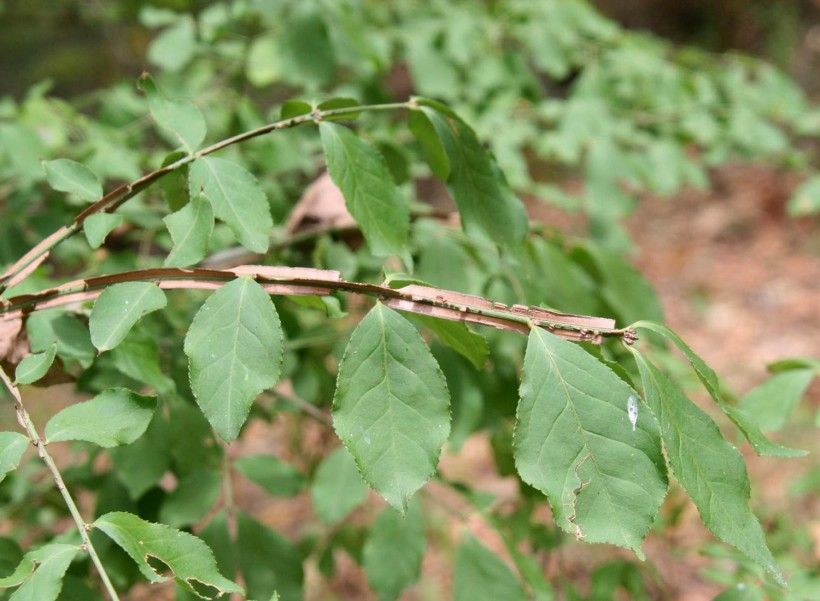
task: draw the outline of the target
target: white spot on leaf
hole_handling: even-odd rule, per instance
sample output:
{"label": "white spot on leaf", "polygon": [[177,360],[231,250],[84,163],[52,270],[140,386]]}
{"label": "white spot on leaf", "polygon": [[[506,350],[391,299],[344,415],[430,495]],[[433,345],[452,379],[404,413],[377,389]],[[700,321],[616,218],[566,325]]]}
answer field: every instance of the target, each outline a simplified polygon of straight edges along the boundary
{"label": "white spot on leaf", "polygon": [[634,395],[630,395],[627,400],[627,412],[629,420],[632,426],[632,430],[635,431],[638,417],[638,398]]}

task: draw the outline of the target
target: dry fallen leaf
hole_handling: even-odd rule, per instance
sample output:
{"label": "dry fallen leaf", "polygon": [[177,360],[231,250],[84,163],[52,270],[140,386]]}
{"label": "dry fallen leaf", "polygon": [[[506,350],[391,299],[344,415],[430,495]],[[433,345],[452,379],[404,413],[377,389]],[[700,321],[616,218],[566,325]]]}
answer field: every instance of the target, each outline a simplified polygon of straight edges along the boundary
{"label": "dry fallen leaf", "polygon": [[315,180],[306,190],[294,208],[285,227],[290,234],[306,229],[311,229],[318,226],[343,228],[355,226],[355,222],[347,210],[344,198],[340,190],[333,182],[328,174],[324,173]]}
{"label": "dry fallen leaf", "polygon": [[12,355],[17,356],[19,352],[17,341],[22,328],[22,321],[19,317],[12,319],[0,319],[0,360],[12,359]]}

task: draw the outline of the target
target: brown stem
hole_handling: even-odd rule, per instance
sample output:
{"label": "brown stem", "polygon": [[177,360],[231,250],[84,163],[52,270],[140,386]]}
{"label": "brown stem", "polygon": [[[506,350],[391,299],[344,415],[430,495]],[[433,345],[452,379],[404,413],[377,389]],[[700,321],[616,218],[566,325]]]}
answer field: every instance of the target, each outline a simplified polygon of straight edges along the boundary
{"label": "brown stem", "polygon": [[525,333],[533,326],[541,327],[570,340],[601,343],[604,337],[632,338],[634,332],[628,329],[616,329],[614,319],[561,313],[537,307],[518,305],[509,306],[485,298],[432,287],[412,285],[396,289],[380,285],[342,280],[337,271],[292,267],[280,267],[256,265],[246,265],[227,270],[205,269],[157,268],[132,271],[74,281],[41,292],[13,297],[0,305],[0,320],[18,318],[37,310],[95,299],[106,287],[117,283],[140,281],[154,282],[163,289],[214,289],[239,276],[249,276],[259,282],[270,295],[325,295],[338,291],[375,297],[394,309],[448,320],[459,321]]}
{"label": "brown stem", "polygon": [[166,175],[200,158],[211,154],[231,145],[264,135],[274,131],[290,128],[306,123],[317,123],[328,118],[370,111],[387,111],[410,108],[414,105],[410,102],[367,105],[326,110],[315,110],[309,113],[267,124],[258,128],[228,138],[188,155],[166,166],[144,175],[133,182],[119,186],[77,214],[70,224],[63,226],[40,242],[6,270],[0,277],[0,294],[9,286],[9,282],[61,242],[79,231],[84,221],[91,215],[102,212],[113,212],[120,206]]}

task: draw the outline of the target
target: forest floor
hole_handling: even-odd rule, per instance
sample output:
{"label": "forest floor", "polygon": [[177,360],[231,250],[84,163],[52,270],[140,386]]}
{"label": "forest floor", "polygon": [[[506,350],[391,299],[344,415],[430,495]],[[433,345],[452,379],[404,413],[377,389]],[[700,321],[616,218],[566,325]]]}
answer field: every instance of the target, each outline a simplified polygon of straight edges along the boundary
{"label": "forest floor", "polygon": [[[766,379],[766,364],[782,358],[798,356],[820,356],[820,223],[815,219],[791,219],[784,208],[795,181],[788,173],[754,166],[731,166],[714,173],[712,191],[686,191],[673,198],[644,198],[627,225],[636,245],[636,264],[659,292],[669,325],[678,332],[723,376],[729,388],[740,395]],[[661,534],[651,534],[644,548],[650,560],[641,566],[651,599],[674,601],[709,601],[724,588],[703,577],[706,569],[732,566],[698,553],[712,538],[702,525],[695,509],[675,488],[663,508],[669,523]],[[756,457],[745,444],[743,448],[753,484],[753,505],[766,523],[787,516],[791,526],[810,539],[809,550],[796,553],[806,566],[820,562],[820,501],[816,495],[800,497],[789,492],[791,484],[817,465],[816,459],[786,460]],[[421,582],[404,593],[401,601],[423,601],[449,598],[454,543],[465,528],[504,555],[503,544],[493,529],[460,498],[442,485],[429,483],[423,496],[439,532],[424,558]],[[440,468],[447,477],[497,495],[499,508],[515,503],[517,493],[514,480],[497,477],[487,436],[475,435],[456,454],[444,453]],[[568,542],[544,560],[549,578],[571,582],[584,590],[594,567],[611,560],[634,561],[634,555],[610,547]],[[316,601],[332,599],[373,600],[361,568],[345,554],[337,553],[337,574],[327,585],[312,566],[308,571],[309,600]],[[286,532],[298,533],[311,512],[306,498],[273,501],[249,487],[239,487],[238,503],[253,508],[260,519]],[[812,419],[820,406],[820,384],[815,382],[795,419],[796,424],[779,435],[791,445],[820,452]],[[530,206],[539,217],[571,233],[584,228],[577,217]],[[334,444],[326,428],[305,428],[302,449]],[[258,436],[246,436],[250,452],[270,451],[270,431],[260,423]],[[373,514],[373,504],[353,514],[352,520],[368,520]],[[281,434],[293,430],[292,425],[275,429]],[[539,518],[551,523],[547,508]],[[373,495],[373,503],[383,504]]]}

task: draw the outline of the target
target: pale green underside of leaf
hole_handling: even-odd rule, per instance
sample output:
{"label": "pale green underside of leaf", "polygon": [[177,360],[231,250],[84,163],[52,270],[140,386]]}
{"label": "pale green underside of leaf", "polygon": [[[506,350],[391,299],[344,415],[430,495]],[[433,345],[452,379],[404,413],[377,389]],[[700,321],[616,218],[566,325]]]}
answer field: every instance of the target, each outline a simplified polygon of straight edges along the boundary
{"label": "pale green underside of leaf", "polygon": [[69,566],[76,555],[80,550],[78,546],[56,543],[52,543],[39,548],[26,554],[13,573],[9,576],[0,580],[0,588],[20,587],[9,596],[9,601],[55,601],[60,594],[63,578]]}
{"label": "pale green underside of leaf", "polygon": [[124,282],[108,286],[96,300],[89,319],[89,329],[92,343],[101,352],[114,348],[125,338],[133,326],[145,315],[165,307],[167,303],[165,293],[153,282]]}
{"label": "pale green underside of leaf", "polygon": [[403,511],[409,499],[435,471],[441,449],[450,432],[449,395],[442,372],[417,330],[398,313],[378,303],[361,322],[352,335],[339,368],[333,414],[334,428],[354,458],[365,480],[393,506]]}
{"label": "pale green underside of leaf", "polygon": [[37,381],[45,375],[53,363],[56,356],[57,344],[53,343],[47,350],[40,353],[34,353],[24,358],[17,366],[15,370],[15,384],[30,384]]}
{"label": "pale green underside of leaf", "polygon": [[469,232],[474,228],[483,232],[499,245],[512,246],[522,241],[527,232],[527,216],[523,205],[510,189],[493,160],[484,149],[472,129],[460,119],[443,114],[425,105],[422,110],[434,127],[448,156],[450,169],[447,183],[459,209],[465,230]]}
{"label": "pale green underside of leaf", "polygon": [[157,398],[148,396],[143,396],[123,388],[115,388],[106,390],[90,400],[72,405],[59,412],[50,419],[45,428],[46,439],[50,442],[77,440],[83,440],[107,448],[133,443],[144,433],[150,423],[157,405]]}
{"label": "pale green underside of leaf", "polygon": [[[142,574],[151,582],[164,582],[166,578],[157,573],[148,562],[148,558],[164,563],[173,573],[178,583],[191,592],[197,593],[193,588],[201,584],[215,589],[220,593],[243,593],[242,588],[224,577],[219,573],[212,551],[202,540],[191,534],[177,530],[166,525],[148,522],[132,514],[123,512],[111,512],[100,517],[94,522],[94,526],[105,533],[115,542],[134,560]],[[216,598],[199,596],[203,598]]]}
{"label": "pale green underside of leaf", "polygon": [[259,186],[255,177],[241,165],[228,160],[209,156],[200,158],[193,162],[189,170],[189,194],[192,199],[203,193],[211,204],[215,216],[227,224],[243,246],[254,252],[264,253],[268,249],[269,238],[273,225],[270,209],[265,193]]}
{"label": "pale green underside of leaf", "polygon": [[75,161],[68,159],[58,159],[51,161],[44,161],[43,165],[49,185],[55,190],[70,193],[86,201],[95,201],[103,195],[102,185],[96,175],[85,166]]}
{"label": "pale green underside of leaf", "polygon": [[668,377],[652,365],[636,350],[632,349],[640,371],[647,405],[659,422],[666,455],[672,473],[696,505],[704,523],[719,539],[734,546],[769,571],[782,584],[783,578],[767,546],[761,526],[749,507],[750,487],[745,465],[738,450],[723,438],[718,428],[708,415],[690,401]]}
{"label": "pale green underside of leaf", "polygon": [[83,223],[83,230],[89,246],[93,249],[99,248],[102,244],[109,233],[114,229],[122,224],[124,220],[123,215],[102,212],[93,214],[87,217]]}
{"label": "pale green underside of leaf", "polygon": [[4,431],[0,433],[0,481],[2,481],[9,472],[16,469],[23,454],[28,447],[29,441],[27,437],[17,432],[12,432]]}
{"label": "pale green underside of leaf", "polygon": [[322,122],[319,126],[329,174],[344,196],[347,209],[359,225],[372,252],[380,256],[404,253],[409,227],[409,209],[393,180],[386,162],[376,149],[356,136],[350,129],[337,124]]}
{"label": "pale green underside of leaf", "polygon": [[630,548],[641,556],[641,544],[666,493],[667,483],[657,426],[650,415],[638,415],[637,428],[633,430],[627,414],[627,399],[636,393],[612,371],[578,346],[536,327],[530,334],[525,357],[514,439],[515,462],[522,479],[546,494],[557,523],[565,530],[588,542],[606,542]]}
{"label": "pale green underside of leaf", "polygon": [[189,375],[192,390],[201,409],[211,424],[224,440],[234,440],[246,419],[254,398],[262,391],[275,385],[280,376],[283,356],[283,335],[277,312],[269,296],[259,284],[249,278],[242,277],[222,286],[207,299],[195,316],[186,336],[184,350],[189,360]]}
{"label": "pale green underside of leaf", "polygon": [[209,202],[200,196],[192,198],[186,205],[179,210],[165,217],[164,221],[173,241],[173,248],[165,260],[164,265],[175,267],[186,267],[198,263],[206,256],[209,241],[214,225],[213,211]]}
{"label": "pale green underside of leaf", "polygon": [[717,375],[700,356],[695,353],[675,332],[665,326],[649,321],[640,321],[631,326],[640,329],[647,329],[663,336],[674,343],[677,347],[686,357],[707,391],[720,408],[738,428],[743,434],[757,454],[763,456],[796,457],[804,456],[808,453],[802,450],[789,448],[769,441],[762,432],[753,415],[738,407],[730,405],[723,399]]}

